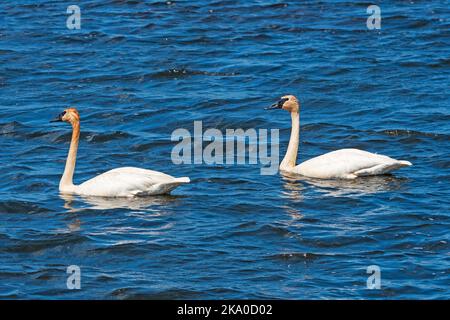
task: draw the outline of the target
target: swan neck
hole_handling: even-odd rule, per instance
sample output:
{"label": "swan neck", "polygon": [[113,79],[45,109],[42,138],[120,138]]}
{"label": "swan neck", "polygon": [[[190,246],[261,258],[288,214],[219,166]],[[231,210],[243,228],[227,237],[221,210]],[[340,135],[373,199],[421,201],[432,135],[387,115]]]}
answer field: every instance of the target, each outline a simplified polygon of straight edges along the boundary
{"label": "swan neck", "polygon": [[286,154],[280,165],[280,169],[286,169],[295,168],[297,156],[299,144],[299,139],[300,121],[298,112],[291,112],[292,127],[291,132],[289,143]]}
{"label": "swan neck", "polygon": [[76,162],[77,153],[79,141],[80,131],[80,124],[78,120],[72,123],[73,132],[72,130],[72,135],[69,152],[67,158],[64,172],[60,182],[60,190],[66,190],[74,186],[73,183],[73,178]]}

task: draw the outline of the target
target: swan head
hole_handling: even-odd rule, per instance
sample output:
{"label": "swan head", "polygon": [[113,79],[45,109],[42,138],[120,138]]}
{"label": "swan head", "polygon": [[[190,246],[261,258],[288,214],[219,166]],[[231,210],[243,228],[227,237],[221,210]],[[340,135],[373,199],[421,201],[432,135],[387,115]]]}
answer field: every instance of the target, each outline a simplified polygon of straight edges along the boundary
{"label": "swan head", "polygon": [[293,112],[299,112],[300,105],[298,99],[293,95],[288,95],[281,97],[281,99],[276,103],[275,103],[267,109],[283,109],[292,113]]}
{"label": "swan head", "polygon": [[66,109],[61,113],[54,119],[49,122],[67,122],[72,124],[76,123],[80,121],[80,117],[78,112],[77,109],[73,108],[70,108]]}

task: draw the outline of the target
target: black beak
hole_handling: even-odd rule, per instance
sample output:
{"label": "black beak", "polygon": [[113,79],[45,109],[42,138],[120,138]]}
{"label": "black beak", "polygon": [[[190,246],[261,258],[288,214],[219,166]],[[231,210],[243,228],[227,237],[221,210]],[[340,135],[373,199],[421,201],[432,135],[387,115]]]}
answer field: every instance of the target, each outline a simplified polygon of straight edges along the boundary
{"label": "black beak", "polygon": [[56,118],[50,121],[51,122],[60,122],[64,121],[62,119],[66,112],[65,111],[61,113]]}
{"label": "black beak", "polygon": [[265,108],[265,110],[277,109],[281,109],[286,101],[290,100],[286,98],[285,98],[283,99],[282,99],[276,103],[275,103],[269,107]]}

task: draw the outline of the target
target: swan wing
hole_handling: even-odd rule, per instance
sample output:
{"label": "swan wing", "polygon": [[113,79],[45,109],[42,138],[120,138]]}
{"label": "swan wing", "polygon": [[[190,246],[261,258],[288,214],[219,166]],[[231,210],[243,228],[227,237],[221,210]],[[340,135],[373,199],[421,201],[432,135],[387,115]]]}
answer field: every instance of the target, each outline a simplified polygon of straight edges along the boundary
{"label": "swan wing", "polygon": [[306,176],[316,178],[330,179],[334,178],[351,179],[361,176],[384,174],[396,169],[406,166],[412,165],[409,161],[396,160],[384,155],[380,155],[357,149],[341,149],[313,158],[302,163],[294,168],[296,173]]}
{"label": "swan wing", "polygon": [[97,176],[77,186],[76,191],[78,194],[91,196],[114,197],[123,197],[140,196],[164,194],[168,193],[181,184],[189,183],[189,178],[176,178],[160,172],[145,169],[130,167],[124,167],[111,170]]}

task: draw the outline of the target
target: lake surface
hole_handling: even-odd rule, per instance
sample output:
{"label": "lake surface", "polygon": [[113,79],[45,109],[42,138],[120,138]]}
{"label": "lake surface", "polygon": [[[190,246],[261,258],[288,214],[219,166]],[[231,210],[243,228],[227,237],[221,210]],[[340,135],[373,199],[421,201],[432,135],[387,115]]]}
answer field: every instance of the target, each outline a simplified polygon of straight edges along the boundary
{"label": "lake surface", "polygon": [[[77,299],[173,298],[177,299],[264,298],[310,299],[450,299],[449,201],[450,197],[450,11],[448,1],[379,1],[382,18],[380,30],[369,30],[366,25],[368,3],[344,1],[145,1],[75,1],[81,8],[81,30],[69,30],[66,25],[68,1],[1,1],[0,10],[0,298]],[[296,94],[302,102],[299,162],[339,148],[358,148],[410,161],[415,165],[390,175],[349,181],[326,181],[260,174],[261,164],[220,165],[192,164],[175,165],[169,157],[176,142],[170,140],[173,130],[184,127],[192,132],[194,121],[203,121],[203,128],[280,129],[280,155],[285,153],[290,132],[290,118],[288,112],[263,110],[285,94]],[[191,178],[192,183],[176,189],[172,195],[133,200],[60,197],[57,186],[65,163],[71,132],[69,125],[48,123],[68,106],[76,106],[80,112],[82,132],[75,179],[76,184],[114,167],[137,166]],[[81,268],[81,290],[68,290],[66,268],[72,264]],[[381,272],[381,290],[367,290],[367,266],[377,265]]]}

